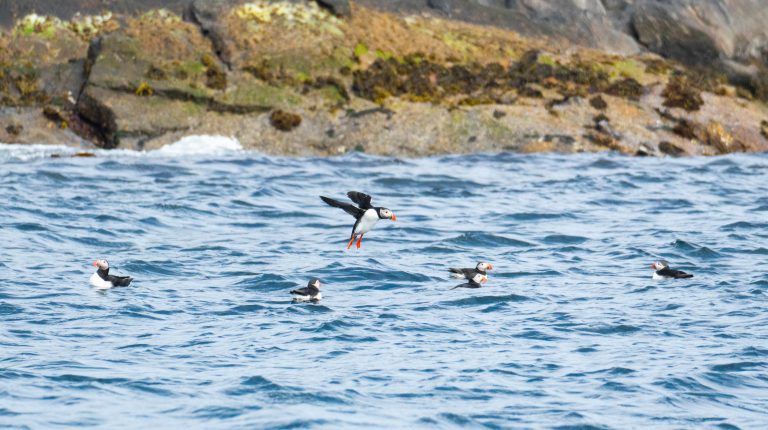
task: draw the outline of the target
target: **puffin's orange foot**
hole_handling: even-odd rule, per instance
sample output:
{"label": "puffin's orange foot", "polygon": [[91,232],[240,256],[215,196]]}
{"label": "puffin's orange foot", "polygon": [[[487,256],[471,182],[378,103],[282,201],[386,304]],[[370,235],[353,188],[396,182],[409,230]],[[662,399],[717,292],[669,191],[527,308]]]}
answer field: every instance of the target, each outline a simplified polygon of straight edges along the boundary
{"label": "puffin's orange foot", "polygon": [[356,245],[357,249],[360,249],[361,245],[361,240],[362,242],[363,235],[360,235],[359,239],[358,240]]}
{"label": "puffin's orange foot", "polygon": [[[355,240],[356,237],[354,235],[350,240],[348,244],[347,250],[348,249],[350,249]],[[359,249],[359,244],[358,247]]]}

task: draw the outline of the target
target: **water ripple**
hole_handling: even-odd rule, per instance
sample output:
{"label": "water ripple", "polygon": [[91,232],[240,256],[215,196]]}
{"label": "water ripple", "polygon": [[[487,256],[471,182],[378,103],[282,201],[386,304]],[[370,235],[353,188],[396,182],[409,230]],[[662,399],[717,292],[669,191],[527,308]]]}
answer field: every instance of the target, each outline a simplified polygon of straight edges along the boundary
{"label": "water ripple", "polygon": [[[768,252],[765,214],[768,209],[768,155],[742,154],[719,158],[639,159],[607,154],[555,155],[478,154],[409,160],[353,154],[323,159],[271,157],[237,150],[147,153],[97,151],[94,158],[49,158],[51,153],[68,154],[66,147],[0,147],[0,230],[3,239],[0,273],[0,381],[0,428],[126,427],[197,428],[529,428],[566,429],[675,428],[762,429],[768,421],[768,332]],[[362,249],[345,249],[353,218],[322,203],[317,195],[342,196],[353,188],[373,194],[375,204],[394,209],[398,222],[382,222],[364,239]],[[107,257],[117,273],[136,277],[134,286],[97,293],[88,286],[92,260]],[[492,262],[489,281],[479,289],[449,289],[460,282],[447,276],[446,266],[472,267],[478,261]],[[651,281],[650,263],[659,258],[696,275],[692,280]],[[293,303],[288,292],[314,277],[324,280],[321,303]]]}

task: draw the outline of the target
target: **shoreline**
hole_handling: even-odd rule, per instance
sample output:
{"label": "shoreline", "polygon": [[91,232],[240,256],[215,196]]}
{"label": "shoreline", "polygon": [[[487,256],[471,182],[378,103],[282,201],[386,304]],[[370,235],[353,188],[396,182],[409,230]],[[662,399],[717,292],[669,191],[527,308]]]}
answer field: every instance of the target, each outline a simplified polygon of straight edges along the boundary
{"label": "shoreline", "polygon": [[274,155],[327,156],[355,151],[377,155],[414,157],[485,152],[546,152],[569,153],[614,151],[637,156],[721,155],[731,152],[768,152],[768,105],[715,71],[694,69],[648,53],[623,56],[545,38],[528,38],[509,30],[448,20],[435,15],[399,15],[354,4],[352,16],[337,16],[313,3],[236,3],[213,7],[195,1],[184,17],[160,8],[136,16],[107,13],[70,20],[30,15],[18,21],[10,31],[0,33],[0,141],[15,143],[72,141],[103,148],[156,149],[190,135],[230,135],[247,148]]}
{"label": "shoreline", "polygon": [[[242,157],[246,158],[261,157],[277,159],[305,161],[329,159],[343,159],[347,157],[364,157],[369,159],[398,160],[405,162],[417,162],[421,160],[439,160],[460,157],[536,157],[582,157],[601,156],[620,159],[635,159],[637,156],[610,150],[599,152],[580,152],[576,153],[554,152],[482,151],[468,153],[438,153],[420,156],[381,155],[355,151],[327,155],[283,154],[266,153],[255,148],[247,148],[240,146],[236,140],[226,136],[192,135],[155,149],[130,149],[124,148],[106,149],[87,144],[83,146],[63,143],[46,143],[24,144],[0,142],[0,163],[13,159],[23,161],[45,159],[91,158],[106,159],[115,158],[120,159],[123,154],[126,158],[143,157],[179,158],[190,157]],[[736,152],[716,156],[700,155],[640,157],[657,160],[715,160],[723,157],[756,155],[761,156],[767,152]],[[222,146],[208,141],[227,142]]]}

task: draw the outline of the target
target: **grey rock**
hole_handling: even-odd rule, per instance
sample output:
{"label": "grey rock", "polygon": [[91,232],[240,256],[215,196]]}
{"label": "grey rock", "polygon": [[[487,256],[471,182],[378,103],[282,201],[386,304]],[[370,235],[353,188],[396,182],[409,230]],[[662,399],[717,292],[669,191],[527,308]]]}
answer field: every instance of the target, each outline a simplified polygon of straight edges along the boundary
{"label": "grey rock", "polygon": [[226,32],[221,27],[218,18],[231,6],[237,2],[230,0],[193,0],[187,11],[187,18],[199,26],[203,35],[211,41],[218,57],[229,67],[231,67],[231,52],[225,37],[222,35]]}
{"label": "grey rock", "polygon": [[763,0],[704,0],[700,1],[684,0],[670,1],[645,0],[637,2],[632,12],[631,21],[632,30],[637,36],[638,41],[648,50],[690,65],[700,65],[722,69],[736,82],[743,82],[755,73],[746,66],[755,62],[766,62],[765,53],[768,48],[768,10]]}
{"label": "grey rock", "polygon": [[[749,80],[755,71],[745,70],[742,66],[757,62],[768,63],[768,9],[764,0],[388,0],[357,0],[359,4],[393,12],[411,14],[429,11],[446,15],[453,19],[511,29],[531,37],[550,37],[621,54],[630,54],[649,51],[689,64],[715,65],[741,81]],[[177,13],[185,12],[188,18],[197,22],[214,43],[221,58],[227,59],[226,46],[219,36],[216,20],[225,6],[240,3],[246,0],[0,0],[0,27],[8,27],[15,20],[29,13],[48,14],[68,19],[77,12],[89,14],[110,10],[120,13],[137,13],[162,6]],[[316,2],[339,16],[351,16],[350,0],[302,0]]]}
{"label": "grey rock", "polygon": [[341,17],[348,17],[352,15],[350,4],[348,0],[315,0],[319,5],[325,8],[334,14]]}
{"label": "grey rock", "polygon": [[431,8],[442,12],[450,16],[451,14],[452,0],[428,0],[427,5]]}

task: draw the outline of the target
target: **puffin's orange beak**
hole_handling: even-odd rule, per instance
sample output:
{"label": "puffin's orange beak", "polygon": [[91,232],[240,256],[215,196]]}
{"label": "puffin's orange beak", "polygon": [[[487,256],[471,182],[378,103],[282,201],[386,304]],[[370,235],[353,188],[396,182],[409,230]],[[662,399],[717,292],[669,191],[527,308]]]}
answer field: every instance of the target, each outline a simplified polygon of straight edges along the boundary
{"label": "puffin's orange beak", "polygon": [[97,261],[94,261],[92,264],[92,266],[96,267],[98,266]]}
{"label": "puffin's orange beak", "polygon": [[655,269],[655,264],[652,263],[650,266],[651,268]]}
{"label": "puffin's orange beak", "polygon": [[488,266],[488,270],[493,270],[493,268],[492,264],[489,263]]}
{"label": "puffin's orange beak", "polygon": [[391,219],[392,221],[396,221],[397,219],[397,218],[394,214],[393,212]]}
{"label": "puffin's orange beak", "polygon": [[486,277],[484,277],[481,282],[482,283],[486,283],[488,280],[488,278]]}

